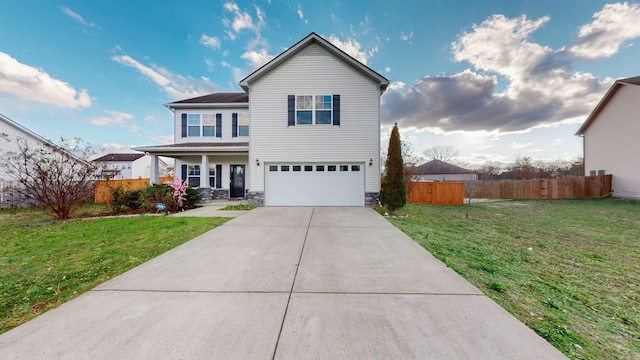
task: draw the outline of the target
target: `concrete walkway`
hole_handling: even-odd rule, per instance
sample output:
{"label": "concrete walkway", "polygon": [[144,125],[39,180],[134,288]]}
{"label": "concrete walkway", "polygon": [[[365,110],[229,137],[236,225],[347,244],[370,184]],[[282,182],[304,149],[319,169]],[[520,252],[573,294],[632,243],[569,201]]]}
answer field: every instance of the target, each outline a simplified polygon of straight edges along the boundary
{"label": "concrete walkway", "polygon": [[180,217],[215,217],[234,218],[248,212],[243,210],[220,210],[230,205],[246,205],[248,201],[242,200],[216,200],[211,202],[202,204],[200,207],[181,212],[173,213],[169,216]]}
{"label": "concrete walkway", "polygon": [[374,211],[366,208],[258,208],[166,253],[19,327],[0,336],[0,359],[490,359],[563,359],[563,355],[431,255]]}

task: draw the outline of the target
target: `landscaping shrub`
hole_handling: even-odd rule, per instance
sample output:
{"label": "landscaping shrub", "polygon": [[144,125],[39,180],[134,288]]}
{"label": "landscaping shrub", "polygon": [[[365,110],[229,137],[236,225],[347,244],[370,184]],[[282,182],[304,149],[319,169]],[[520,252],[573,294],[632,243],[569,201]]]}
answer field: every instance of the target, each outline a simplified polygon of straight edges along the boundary
{"label": "landscaping shrub", "polygon": [[198,190],[193,188],[189,186],[186,190],[186,206],[190,208],[195,206],[202,198],[202,196]]}
{"label": "landscaping shrub", "polygon": [[171,187],[165,184],[154,184],[149,186],[143,190],[143,196],[142,207],[145,211],[152,212],[156,212],[156,205],[159,203],[163,203],[166,207],[166,211],[174,212],[179,210],[179,205],[177,201],[172,197],[173,190]]}
{"label": "landscaping shrub", "polygon": [[[153,184],[141,191],[141,205],[143,210],[150,212],[157,212],[156,205],[159,203],[163,203],[166,207],[166,211],[171,212],[180,211],[180,202],[173,196],[174,190],[172,187],[166,184]],[[182,205],[183,209],[193,208],[201,200],[201,196],[197,189],[187,187],[185,200]]]}
{"label": "landscaping shrub", "polygon": [[113,198],[109,204],[112,212],[116,214],[120,214],[126,212],[130,210],[136,210],[140,208],[142,204],[142,190],[125,190],[120,186],[112,190],[111,194]]}

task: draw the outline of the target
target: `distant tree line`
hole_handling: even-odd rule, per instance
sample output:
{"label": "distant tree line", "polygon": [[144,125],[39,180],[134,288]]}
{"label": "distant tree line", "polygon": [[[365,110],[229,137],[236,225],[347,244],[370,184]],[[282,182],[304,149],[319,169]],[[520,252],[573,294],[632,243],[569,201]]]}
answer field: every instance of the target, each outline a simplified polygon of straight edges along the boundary
{"label": "distant tree line", "polygon": [[511,166],[504,167],[500,167],[487,164],[472,169],[476,171],[479,180],[522,180],[569,177],[574,176],[584,176],[584,163],[583,158],[578,157],[570,161],[560,161],[562,160],[550,161],[534,160],[530,157],[518,157]]}

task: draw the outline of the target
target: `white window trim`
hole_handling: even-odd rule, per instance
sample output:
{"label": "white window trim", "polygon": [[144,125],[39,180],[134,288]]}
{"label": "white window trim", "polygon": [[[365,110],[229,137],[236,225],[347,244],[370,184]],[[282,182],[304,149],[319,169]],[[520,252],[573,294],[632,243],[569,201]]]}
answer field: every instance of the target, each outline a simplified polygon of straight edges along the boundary
{"label": "white window trim", "polygon": [[[216,117],[217,113],[187,113],[187,132],[186,134],[188,138],[212,138],[216,137]],[[199,115],[199,123],[197,126],[199,129],[199,135],[195,136],[196,135],[190,135],[190,128],[196,127],[196,125],[191,125],[189,122],[189,118],[194,115]],[[213,125],[204,125],[204,116],[209,115],[213,117]],[[204,136],[204,130],[205,126],[213,128],[213,134]]]}
{"label": "white window trim", "polygon": [[[302,125],[300,126],[309,125],[321,125],[319,126],[328,125],[333,125],[333,105],[334,107],[333,99],[333,95],[299,95],[295,95],[295,117],[296,125]],[[316,97],[323,97],[328,96],[331,100],[331,109],[320,109],[316,108]],[[298,120],[298,111],[311,111],[312,117],[310,124],[304,123],[300,123]],[[306,97],[311,96],[311,109],[298,109],[298,97]],[[330,115],[329,122],[320,124],[317,123],[316,115],[318,111],[328,111]]]}
{"label": "white window trim", "polygon": [[[249,137],[249,125],[250,121],[248,113],[238,113],[237,122],[237,130],[236,128],[237,137]],[[247,134],[242,136],[240,130],[241,126],[246,126],[247,130]],[[247,123],[245,124],[241,124],[241,119],[242,115],[246,117]]]}

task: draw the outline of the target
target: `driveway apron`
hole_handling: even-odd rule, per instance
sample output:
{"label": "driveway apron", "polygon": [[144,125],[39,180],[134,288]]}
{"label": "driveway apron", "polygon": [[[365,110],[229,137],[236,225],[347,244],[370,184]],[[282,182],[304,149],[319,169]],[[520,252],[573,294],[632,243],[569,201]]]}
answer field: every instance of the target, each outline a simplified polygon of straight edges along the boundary
{"label": "driveway apron", "polygon": [[45,314],[0,336],[0,359],[564,359],[563,355],[371,209],[366,208],[304,207],[267,207],[253,210],[113,279]]}

